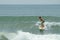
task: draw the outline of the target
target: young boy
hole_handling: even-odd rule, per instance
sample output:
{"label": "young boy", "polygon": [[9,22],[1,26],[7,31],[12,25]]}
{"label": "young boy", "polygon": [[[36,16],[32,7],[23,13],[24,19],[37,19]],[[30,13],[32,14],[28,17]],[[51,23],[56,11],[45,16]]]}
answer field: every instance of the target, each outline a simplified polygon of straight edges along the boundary
{"label": "young boy", "polygon": [[43,30],[44,26],[44,22],[45,22],[43,18],[40,16],[39,19],[41,22],[41,26],[40,26]]}

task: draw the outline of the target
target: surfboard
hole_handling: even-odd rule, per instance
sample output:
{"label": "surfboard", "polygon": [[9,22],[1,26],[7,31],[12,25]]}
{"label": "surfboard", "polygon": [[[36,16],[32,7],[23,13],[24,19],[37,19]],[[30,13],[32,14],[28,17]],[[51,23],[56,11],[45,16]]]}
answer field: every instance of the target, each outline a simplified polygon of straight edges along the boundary
{"label": "surfboard", "polygon": [[39,26],[39,30],[44,30],[46,28]]}

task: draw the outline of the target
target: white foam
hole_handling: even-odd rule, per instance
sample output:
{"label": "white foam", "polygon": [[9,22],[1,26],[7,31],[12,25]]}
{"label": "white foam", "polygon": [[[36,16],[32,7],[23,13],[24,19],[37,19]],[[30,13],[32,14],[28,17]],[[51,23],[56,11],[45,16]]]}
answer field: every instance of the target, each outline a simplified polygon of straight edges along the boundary
{"label": "white foam", "polygon": [[37,21],[35,25],[37,26],[41,25],[40,24],[39,20],[38,23]]}
{"label": "white foam", "polygon": [[[7,39],[11,39],[15,37],[16,35],[16,33],[12,33],[4,32],[0,32],[0,39],[7,38]],[[5,37],[2,37],[3,36]]]}
{"label": "white foam", "polygon": [[[60,35],[56,34],[47,34],[41,35],[33,34],[28,32],[18,31],[16,35],[16,33],[0,33],[5,35],[3,36],[5,36],[10,40],[60,40]],[[45,26],[50,28],[52,25],[56,26],[56,25],[60,26],[60,22],[45,22],[44,24]],[[40,22],[37,22],[38,25]]]}
{"label": "white foam", "polygon": [[[44,25],[45,25],[45,29],[48,29],[46,30],[50,29],[50,27],[58,25],[56,26],[60,26],[60,22],[45,22]],[[39,27],[41,22],[38,21],[38,23],[37,21],[35,25]]]}
{"label": "white foam", "polygon": [[17,36],[10,40],[60,40],[60,35],[52,34],[44,35],[40,35],[34,34],[27,32],[18,31],[17,35],[15,35]]}
{"label": "white foam", "polygon": [[[60,27],[60,22],[45,22],[44,25],[59,25]],[[38,21],[38,23],[37,21],[35,25],[38,26],[39,26],[41,22]]]}

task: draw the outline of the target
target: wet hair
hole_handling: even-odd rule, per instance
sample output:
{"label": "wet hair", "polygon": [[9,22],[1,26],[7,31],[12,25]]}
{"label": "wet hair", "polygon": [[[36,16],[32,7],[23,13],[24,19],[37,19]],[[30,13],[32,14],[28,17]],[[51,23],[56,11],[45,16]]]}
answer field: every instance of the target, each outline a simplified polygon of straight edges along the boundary
{"label": "wet hair", "polygon": [[38,17],[41,18],[41,17],[42,16]]}

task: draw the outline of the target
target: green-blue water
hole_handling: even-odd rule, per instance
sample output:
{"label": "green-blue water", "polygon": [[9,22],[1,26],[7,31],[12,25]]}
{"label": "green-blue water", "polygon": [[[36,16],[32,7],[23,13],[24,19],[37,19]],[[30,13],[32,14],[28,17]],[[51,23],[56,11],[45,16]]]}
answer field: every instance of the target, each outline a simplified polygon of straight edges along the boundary
{"label": "green-blue water", "polygon": [[[46,40],[44,39],[49,40],[60,40],[60,16],[59,18],[60,14],[60,5],[0,5],[0,40]],[[40,31],[39,28],[40,21],[39,20],[38,16],[42,16],[44,18],[45,22],[44,24],[46,28],[45,29],[44,31]],[[2,17],[2,15],[3,15],[3,16]]]}
{"label": "green-blue water", "polygon": [[6,16],[60,16],[60,5],[0,5],[0,16],[3,16],[1,15]]}
{"label": "green-blue water", "polygon": [[[38,34],[40,32],[38,31],[38,27],[36,27],[36,25],[35,25],[39,21],[38,16],[0,16],[0,31],[10,31],[10,32],[13,32],[13,31],[16,32],[17,30],[23,30],[23,31],[31,32],[34,33],[34,32]],[[54,26],[52,27],[55,30],[56,33],[60,33],[59,31],[57,31],[57,29],[59,30],[59,22],[60,22],[60,17],[43,16],[43,18],[45,19],[45,22],[48,22],[48,26],[50,22],[52,24],[51,26]],[[56,25],[53,24],[54,22]],[[52,31],[50,33],[52,33]],[[54,28],[57,28],[57,29]],[[46,24],[47,25],[47,24]],[[56,26],[57,26],[57,27]],[[37,32],[36,32],[37,31]],[[54,32],[54,31],[53,31]],[[37,32],[38,32],[38,33]]]}
{"label": "green-blue water", "polygon": [[[16,31],[19,31],[22,33],[23,36],[24,34],[29,35],[29,34],[32,35],[33,34],[38,35],[45,35],[54,34],[59,35],[60,33],[60,17],[48,16],[41,16],[45,19],[45,23],[44,23],[47,28],[47,29],[42,32],[38,29],[38,26],[40,25],[35,25],[40,23],[38,23],[39,21],[38,16],[0,16],[0,35],[3,35],[2,39],[3,38],[5,34],[6,37],[6,35],[10,35],[13,36],[13,34],[18,33],[20,33]],[[17,35],[21,35],[21,34],[17,34]],[[18,39],[14,39],[12,40],[16,40]],[[21,32],[22,30],[23,32]],[[29,33],[33,33],[31,34]],[[18,40],[20,40],[19,38]],[[25,33],[26,32],[28,33]],[[12,39],[12,38],[11,37],[11,39]],[[23,39],[24,39],[24,38],[23,37]],[[21,38],[21,40],[22,40],[22,39]],[[27,39],[26,38],[26,40],[27,40]],[[51,40],[51,39],[50,38],[50,40]]]}
{"label": "green-blue water", "polygon": [[[38,26],[36,24],[38,24],[39,19],[38,19],[38,16],[0,16],[0,34],[2,36],[3,40],[7,39],[5,37],[6,36],[8,40],[10,40],[8,39],[9,38],[9,34],[11,36],[15,35],[15,36],[17,36],[18,38],[15,39],[15,37],[14,38],[13,37],[9,39],[12,39],[12,40],[17,40],[17,39],[20,40],[20,39],[18,39],[20,36],[18,36],[18,35],[22,35],[21,38],[23,35],[26,35],[27,36],[28,35],[29,36],[30,35],[30,36],[32,35],[35,34],[35,36],[39,37],[37,35],[43,36],[42,35],[47,35],[49,37],[50,35],[49,34],[52,34],[53,35],[53,34],[56,34],[56,35],[54,35],[56,37],[56,35],[59,35],[60,34],[60,17],[54,17],[54,16],[42,16],[45,19],[45,23],[44,24],[45,24],[45,26],[47,27],[47,30],[45,30],[42,32],[38,29]],[[17,35],[15,33],[19,33]],[[25,38],[23,37],[21,40]],[[28,39],[25,39],[25,40],[28,40]],[[36,39],[38,40],[39,38]],[[18,30],[19,32],[17,32]],[[45,38],[45,37],[42,37]],[[33,40],[33,39],[30,39]],[[25,33],[25,32],[27,32]],[[30,33],[32,33],[30,34]],[[8,35],[8,37],[7,36]],[[23,31],[23,32],[22,32]],[[20,32],[20,33],[19,32]],[[1,40],[2,40],[2,39]],[[50,40],[51,40],[51,39]]]}

